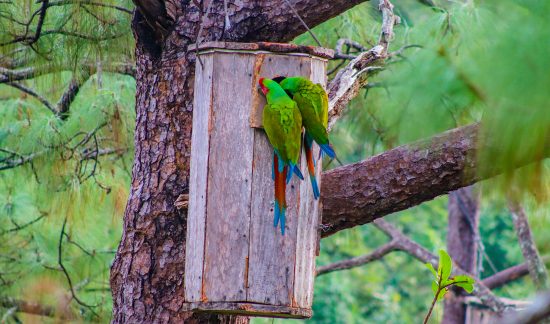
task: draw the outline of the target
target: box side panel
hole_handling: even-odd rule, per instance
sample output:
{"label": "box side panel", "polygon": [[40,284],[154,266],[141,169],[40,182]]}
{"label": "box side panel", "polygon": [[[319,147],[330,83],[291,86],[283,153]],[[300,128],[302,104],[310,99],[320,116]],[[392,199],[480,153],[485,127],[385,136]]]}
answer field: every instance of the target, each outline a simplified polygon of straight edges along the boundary
{"label": "box side panel", "polygon": [[[255,129],[256,134],[254,152],[251,221],[250,262],[248,281],[248,301],[273,305],[291,305],[293,296],[298,216],[298,207],[300,203],[300,187],[305,181],[299,181],[295,175],[287,187],[286,194],[287,202],[285,236],[281,234],[280,227],[275,228],[273,224],[274,210],[274,183],[272,179],[273,150],[263,130]],[[311,68],[308,57],[298,57],[267,54],[263,57],[257,58],[257,78],[262,77],[272,78],[279,75],[290,76],[300,75],[309,76]],[[261,94],[255,100],[254,105],[265,105],[265,100]],[[307,174],[306,169],[302,168],[302,173]]]}
{"label": "box side panel", "polygon": [[[315,272],[315,257],[317,253],[319,240],[318,231],[320,220],[320,204],[319,200],[315,200],[311,186],[311,182],[308,178],[300,188],[302,198],[300,206],[300,211],[298,227],[298,239],[296,249],[296,266],[295,270],[294,307],[310,308],[312,306]],[[312,57],[311,62],[311,80],[326,87],[326,62]],[[322,159],[316,161],[316,177],[319,187],[321,186]],[[319,145],[313,144],[313,156],[316,160],[319,156]],[[302,160],[303,168],[305,168],[305,154],[303,153]]]}
{"label": "box side panel", "polygon": [[203,297],[209,301],[242,301],[246,299],[246,280],[248,268],[250,209],[252,178],[252,166],[254,139],[254,130],[249,127],[249,118],[251,101],[250,88],[254,59],[254,55],[237,53],[214,53],[213,86],[213,108],[210,129],[210,142],[208,182],[208,196],[207,207]]}
{"label": "box side panel", "polygon": [[212,55],[203,55],[202,60],[204,65],[197,64],[195,77],[193,123],[191,152],[189,205],[188,210],[187,227],[185,273],[185,301],[190,301],[201,301],[205,227],[207,191],[207,184],[209,141],[209,133],[208,126],[211,113],[212,77],[213,60]]}

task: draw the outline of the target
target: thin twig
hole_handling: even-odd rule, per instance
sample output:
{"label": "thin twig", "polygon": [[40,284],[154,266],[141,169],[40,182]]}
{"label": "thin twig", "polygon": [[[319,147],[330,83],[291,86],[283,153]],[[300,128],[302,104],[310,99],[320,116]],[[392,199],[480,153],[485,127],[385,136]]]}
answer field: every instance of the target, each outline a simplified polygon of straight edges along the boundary
{"label": "thin twig", "polygon": [[46,216],[48,216],[46,214],[42,214],[42,215],[24,224],[15,226],[14,228],[8,229],[1,232],[0,231],[0,235],[3,235],[7,233],[16,232],[25,229],[25,228],[34,224],[41,220]]}
{"label": "thin twig", "polygon": [[32,89],[25,86],[19,83],[13,82],[8,82],[7,84],[25,93],[34,97],[50,110],[51,112],[56,113],[55,109],[49,101],[44,97],[36,92]]}
{"label": "thin twig", "polygon": [[378,260],[382,258],[386,255],[397,249],[397,242],[393,240],[379,247],[371,253],[361,256],[337,262],[323,266],[319,267],[317,271],[316,275],[319,276],[330,273],[336,271],[346,270],[352,268],[361,266],[374,261]]}
{"label": "thin twig", "polygon": [[310,35],[311,35],[318,45],[319,47],[323,47],[321,43],[309,27],[301,17],[289,0],[285,0],[286,3],[290,8],[294,15],[298,18],[301,23],[306,29]]}
{"label": "thin twig", "polygon": [[98,315],[92,308],[98,305],[90,305],[86,303],[79,299],[74,289],[71,278],[66,268],[63,263],[62,256],[63,237],[65,236],[65,229],[67,221],[67,215],[64,219],[61,230],[58,246],[58,264],[61,270],[65,276],[67,280],[70,290],[73,299],[80,305],[87,308],[97,317]]}

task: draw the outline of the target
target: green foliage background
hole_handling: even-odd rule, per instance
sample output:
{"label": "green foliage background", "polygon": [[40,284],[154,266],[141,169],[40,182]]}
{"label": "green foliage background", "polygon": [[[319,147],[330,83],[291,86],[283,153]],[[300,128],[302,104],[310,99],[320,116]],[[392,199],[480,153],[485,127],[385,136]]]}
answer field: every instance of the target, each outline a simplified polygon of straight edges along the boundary
{"label": "green foliage background", "polygon": [[[46,30],[71,30],[90,37],[73,37],[55,33],[41,38],[32,49],[10,45],[0,46],[0,67],[16,64],[54,71],[25,82],[55,104],[71,78],[81,76],[86,66],[106,67],[86,81],[72,106],[67,121],[61,121],[37,100],[7,85],[0,86],[0,161],[16,152],[20,156],[37,155],[29,164],[0,171],[0,301],[8,297],[53,305],[60,314],[68,310],[84,321],[109,322],[112,304],[109,288],[109,267],[121,235],[122,217],[130,184],[133,144],[135,80],[131,77],[107,72],[112,64],[133,62],[133,41],[130,30],[130,15],[104,7],[84,6],[62,6],[49,9]],[[396,146],[459,126],[482,120],[484,132],[494,148],[479,156],[483,168],[510,166],[529,155],[538,156],[547,152],[550,135],[550,114],[547,107],[550,85],[550,21],[550,2],[536,0],[461,2],[438,1],[435,9],[411,0],[395,0],[395,11],[402,19],[390,48],[393,52],[405,45],[420,45],[390,59],[384,70],[368,78],[373,88],[366,89],[351,104],[331,135],[340,157],[346,162],[356,162]],[[394,252],[381,260],[356,269],[323,275],[316,280],[313,323],[420,323],[431,301],[431,274],[423,265],[402,252]],[[503,196],[511,186],[519,187],[541,254],[549,254],[550,240],[544,231],[548,226],[548,163],[538,163],[479,185],[483,193],[480,230],[486,256],[482,265],[481,278],[523,261]],[[386,218],[416,241],[435,253],[445,246],[447,198],[440,198]],[[339,38],[349,38],[366,45],[377,42],[381,18],[374,2],[363,4],[315,28],[315,32],[325,47],[333,47]],[[368,225],[341,232],[323,241],[318,266],[371,252],[388,240],[377,228]],[[39,7],[33,0],[0,4],[0,44],[25,31],[18,22]],[[500,295],[519,300],[531,296],[534,290],[529,279],[525,278],[496,291]],[[61,226],[66,218],[67,225],[62,247],[62,261],[71,279],[75,293],[89,308],[72,300],[66,276],[58,267]],[[99,157],[97,165],[85,157],[97,142],[99,148],[120,152]],[[296,38],[297,43],[315,45],[308,34]],[[107,1],[113,4],[131,8],[131,1]],[[17,314],[20,320],[38,319],[29,315]],[[90,133],[94,139],[77,146]],[[0,308],[1,316],[8,313],[8,308]],[[95,39],[106,35],[113,36],[108,40]],[[257,324],[273,320],[254,319]],[[443,310],[437,308],[434,322]],[[7,322],[14,322],[16,317],[7,316]]]}

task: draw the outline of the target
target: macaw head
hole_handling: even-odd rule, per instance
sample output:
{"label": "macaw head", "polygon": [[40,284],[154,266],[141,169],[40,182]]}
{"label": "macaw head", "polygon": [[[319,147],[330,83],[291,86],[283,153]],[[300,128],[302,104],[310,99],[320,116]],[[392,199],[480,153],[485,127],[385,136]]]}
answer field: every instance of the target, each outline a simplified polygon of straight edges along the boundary
{"label": "macaw head", "polygon": [[269,91],[268,85],[267,84],[269,79],[261,78],[259,80],[259,85],[263,94],[266,95]]}

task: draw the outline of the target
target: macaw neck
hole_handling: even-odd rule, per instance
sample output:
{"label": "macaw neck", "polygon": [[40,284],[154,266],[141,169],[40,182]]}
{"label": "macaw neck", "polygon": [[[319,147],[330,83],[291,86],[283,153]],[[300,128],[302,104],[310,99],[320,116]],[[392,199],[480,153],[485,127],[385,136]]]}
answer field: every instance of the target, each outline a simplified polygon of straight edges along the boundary
{"label": "macaw neck", "polygon": [[282,88],[278,87],[277,88],[273,88],[269,89],[268,93],[267,93],[266,97],[268,101],[271,101],[283,98],[288,97],[284,90]]}
{"label": "macaw neck", "polygon": [[301,85],[304,80],[302,77],[286,77],[281,83],[282,88],[291,92],[295,92]]}

